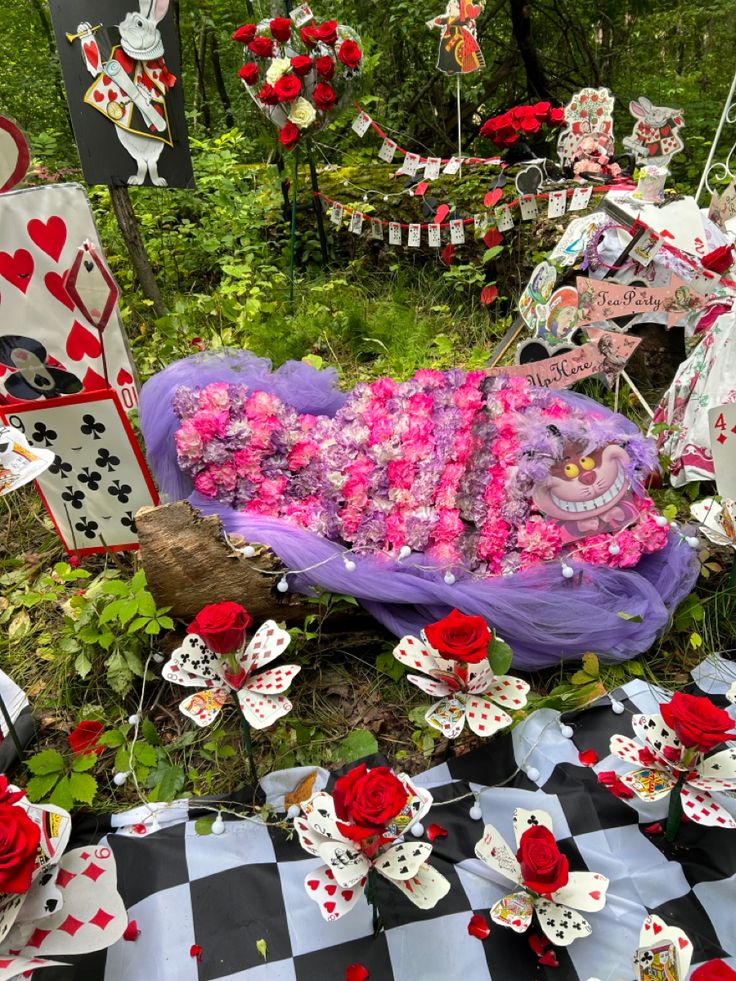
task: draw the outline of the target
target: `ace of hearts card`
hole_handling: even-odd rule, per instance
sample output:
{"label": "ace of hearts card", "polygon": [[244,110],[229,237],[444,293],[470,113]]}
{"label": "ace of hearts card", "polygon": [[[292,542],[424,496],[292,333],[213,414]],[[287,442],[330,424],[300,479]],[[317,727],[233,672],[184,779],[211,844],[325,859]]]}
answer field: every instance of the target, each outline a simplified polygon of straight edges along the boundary
{"label": "ace of hearts card", "polygon": [[0,414],[11,425],[22,431],[31,446],[51,449],[55,454],[55,462],[36,482],[46,508],[67,551],[81,556],[108,551],[132,550],[139,546],[133,517],[140,507],[158,505],[158,495],[133,432],[116,394],[109,390],[79,394],[40,403],[20,404],[0,409]]}
{"label": "ace of hearts card", "polygon": [[[93,315],[84,302],[90,284],[81,280],[98,272],[88,255],[93,255],[105,269],[112,294],[118,291],[104,265],[103,254],[86,191],[78,184],[58,184],[0,194],[0,307],[3,315],[0,327],[0,404],[29,403],[107,388],[106,377],[127,411],[135,407],[138,401],[135,374],[116,300],[104,312],[105,324],[88,319]],[[80,289],[76,302],[67,288],[71,271],[76,268]],[[83,263],[77,260],[88,246]]]}

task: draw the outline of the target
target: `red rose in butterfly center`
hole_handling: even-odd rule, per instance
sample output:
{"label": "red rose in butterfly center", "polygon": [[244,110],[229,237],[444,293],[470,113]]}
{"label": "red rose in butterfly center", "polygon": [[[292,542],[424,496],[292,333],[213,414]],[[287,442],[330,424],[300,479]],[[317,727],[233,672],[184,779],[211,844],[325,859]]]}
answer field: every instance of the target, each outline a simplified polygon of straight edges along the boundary
{"label": "red rose in butterfly center", "polygon": [[341,832],[353,840],[359,841],[380,834],[386,827],[403,809],[409,797],[404,786],[391,770],[385,767],[378,767],[368,770],[364,763],[350,771],[336,781],[333,793],[336,815],[340,822],[348,822],[339,826]]}
{"label": "red rose in butterfly center", "polygon": [[430,645],[445,658],[470,664],[479,663],[487,657],[488,646],[491,639],[491,631],[483,618],[478,616],[468,616],[455,609],[447,617],[425,627],[424,633]]}
{"label": "red rose in butterfly center", "polygon": [[670,702],[661,706],[661,715],[666,725],[673,730],[684,747],[693,748],[700,752],[707,752],[728,739],[736,738],[736,734],[732,731],[735,724],[727,712],[714,705],[709,699],[680,692],[676,692]]}
{"label": "red rose in butterfly center", "polygon": [[0,893],[22,894],[27,892],[30,888],[40,840],[40,829],[28,816],[23,808],[15,805],[2,804],[0,808]]}
{"label": "red rose in butterfly center", "polygon": [[197,634],[211,650],[218,654],[229,654],[237,651],[242,647],[248,627],[252,625],[253,619],[241,605],[233,602],[225,602],[204,607],[187,629],[187,634]]}
{"label": "red rose in butterfly center", "polygon": [[541,895],[550,895],[565,885],[569,878],[569,865],[567,857],[560,852],[553,834],[545,827],[539,825],[530,828],[521,835],[516,858],[520,862],[523,885]]}

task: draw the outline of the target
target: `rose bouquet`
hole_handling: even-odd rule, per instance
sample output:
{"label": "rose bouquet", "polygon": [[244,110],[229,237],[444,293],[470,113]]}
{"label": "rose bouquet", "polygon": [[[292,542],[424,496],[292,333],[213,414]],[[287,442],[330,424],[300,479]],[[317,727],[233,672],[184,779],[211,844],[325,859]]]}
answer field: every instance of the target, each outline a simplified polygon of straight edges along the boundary
{"label": "rose bouquet", "polygon": [[502,707],[519,709],[525,706],[529,685],[520,679],[505,675],[494,675],[488,659],[489,648],[493,642],[493,634],[482,617],[465,615],[454,609],[447,617],[424,628],[421,638],[405,636],[394,650],[394,657],[405,666],[419,670],[430,677],[409,674],[406,679],[428,694],[441,697],[425,714],[427,724],[443,733],[450,740],[460,735],[466,723],[477,736],[489,736],[514,722]]}
{"label": "rose bouquet", "polygon": [[306,875],[305,888],[308,896],[319,905],[322,916],[328,921],[337,920],[353,908],[365,891],[373,907],[374,931],[380,928],[376,894],[376,875],[380,875],[399,889],[420,909],[431,909],[449,891],[450,883],[426,862],[433,848],[430,843],[415,841],[405,842],[400,838],[431,808],[432,798],[428,791],[414,785],[406,774],[397,774],[385,767],[368,768],[361,763],[336,780],[332,795],[321,791],[301,805],[303,813],[293,821],[302,847],[311,854],[319,857],[327,864]]}
{"label": "rose bouquet", "polygon": [[492,921],[522,934],[528,929],[535,914],[546,937],[555,945],[567,946],[576,939],[592,934],[592,927],[578,911],[597,912],[605,907],[608,879],[600,874],[589,872],[570,872],[567,857],[560,852],[552,831],[551,816],[543,811],[529,811],[519,808],[514,811],[513,826],[517,850],[515,854],[492,825],[485,825],[483,838],[476,845],[475,854],[495,873],[521,887],[497,902],[490,911]]}
{"label": "rose bouquet", "polygon": [[518,106],[485,121],[480,129],[480,135],[488,139],[501,149],[505,149],[521,140],[528,142],[542,132],[543,127],[556,128],[562,125],[565,120],[564,108],[553,108],[549,102],[540,102],[535,104]]}
{"label": "rose bouquet", "polygon": [[363,56],[357,35],[349,28],[332,19],[317,25],[312,19],[298,30],[289,17],[281,17],[256,24],[250,23],[242,26],[232,35],[233,39],[243,44],[245,49],[245,61],[239,72],[241,80],[256,103],[278,128],[280,144],[289,150],[295,147],[303,135],[320,129],[348,96],[352,82],[359,75]]}
{"label": "rose bouquet", "polygon": [[726,740],[736,738],[735,723],[728,713],[714,705],[709,699],[678,692],[666,703],[661,706],[661,714],[633,716],[632,725],[639,742],[622,735],[611,736],[610,751],[614,756],[638,766],[621,776],[621,782],[642,800],[653,802],[669,797],[669,809],[666,832],[668,840],[674,840],[684,812],[691,821],[711,827],[736,828],[736,819],[714,799],[713,794],[736,791],[736,749],[724,749],[712,755],[706,755]]}

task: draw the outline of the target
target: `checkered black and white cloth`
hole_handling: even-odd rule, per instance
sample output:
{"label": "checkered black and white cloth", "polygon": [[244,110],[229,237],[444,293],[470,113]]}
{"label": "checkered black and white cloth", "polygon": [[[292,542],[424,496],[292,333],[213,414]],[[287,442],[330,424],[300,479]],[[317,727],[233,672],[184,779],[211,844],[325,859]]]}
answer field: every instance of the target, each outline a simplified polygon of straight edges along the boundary
{"label": "checkered black and white cloth", "polygon": [[[637,680],[615,694],[625,705],[625,714],[615,715],[608,700],[565,720],[575,729],[572,740],[561,735],[558,714],[546,709],[533,714],[511,734],[491,741],[487,746],[432,769],[414,779],[432,790],[436,803],[424,823],[440,823],[449,833],[436,841],[430,861],[451,883],[450,893],[432,910],[420,911],[388,883],[379,879],[379,904],[387,929],[374,940],[368,903],[361,903],[341,920],[327,924],[305,892],[304,875],[321,863],[301,850],[296,838],[253,821],[227,821],[224,836],[198,836],[189,815],[147,837],[108,836],[117,860],[122,895],[141,932],[136,942],[120,941],[107,951],[80,958],[73,967],[45,970],[44,981],[342,981],[348,964],[362,963],[373,981],[529,981],[587,981],[631,981],[640,928],[649,911],[687,932],[694,944],[693,966],[718,956],[736,967],[736,832],[685,823],[675,846],[641,829],[665,817],[667,805],[618,800],[598,782],[595,771],[626,768],[607,753],[610,735],[630,732],[630,713],[655,711],[666,695]],[[483,943],[466,933],[472,913],[487,914],[490,906],[511,890],[492,881],[484,864],[473,857],[485,821],[492,823],[513,844],[512,813],[516,806],[546,809],[553,817],[555,835],[573,870],[596,870],[611,879],[605,910],[589,916],[593,935],[557,951],[559,968],[539,967],[526,936],[495,925]],[[736,664],[719,658],[696,669],[691,690],[726,706],[723,694],[736,676]],[[507,785],[482,792],[483,822],[468,817],[473,798],[440,806],[468,789],[503,783],[513,774]],[[578,752],[593,748],[601,760],[593,769],[579,765]],[[520,765],[540,770],[535,784],[517,769]],[[259,939],[267,941],[267,962],[256,949]],[[193,944],[201,946],[201,963],[189,954]]]}

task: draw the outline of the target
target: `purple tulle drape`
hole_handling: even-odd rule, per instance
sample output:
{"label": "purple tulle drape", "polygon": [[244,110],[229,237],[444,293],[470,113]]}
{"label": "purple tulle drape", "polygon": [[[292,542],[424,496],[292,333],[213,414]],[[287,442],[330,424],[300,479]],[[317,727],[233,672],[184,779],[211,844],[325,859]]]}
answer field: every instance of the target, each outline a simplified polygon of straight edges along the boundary
{"label": "purple tulle drape", "polygon": [[[214,381],[235,382],[275,394],[302,412],[333,416],[347,397],[338,391],[335,371],[319,372],[305,364],[291,362],[272,372],[270,362],[245,352],[227,352],[190,357],[171,366],[145,384],[141,396],[141,423],[149,460],[163,494],[173,500],[185,497],[204,514],[218,514],[227,532],[241,534],[246,541],[269,545],[289,569],[308,570],[288,577],[290,589],[309,594],[315,587],[356,597],[373,616],[396,635],[417,634],[424,625],[456,609],[483,616],[513,648],[515,668],[531,670],[548,667],[592,650],[608,660],[625,660],[646,651],[667,624],[672,610],[691,590],[699,572],[696,556],[678,535],[672,534],[665,549],[644,557],[635,568],[622,570],[570,561],[576,573],[572,579],[563,579],[559,562],[542,565],[508,577],[481,578],[459,576],[453,584],[446,583],[441,572],[430,570],[423,555],[399,562],[383,557],[348,556],[355,566],[352,572],[345,566],[343,546],[276,519],[244,514],[193,492],[190,484],[178,469],[173,435],[179,423],[171,408],[171,398],[179,386],[202,387]],[[573,393],[562,393],[577,405],[603,411],[598,404]],[[622,425],[634,432],[638,431],[632,422],[621,419]]]}

